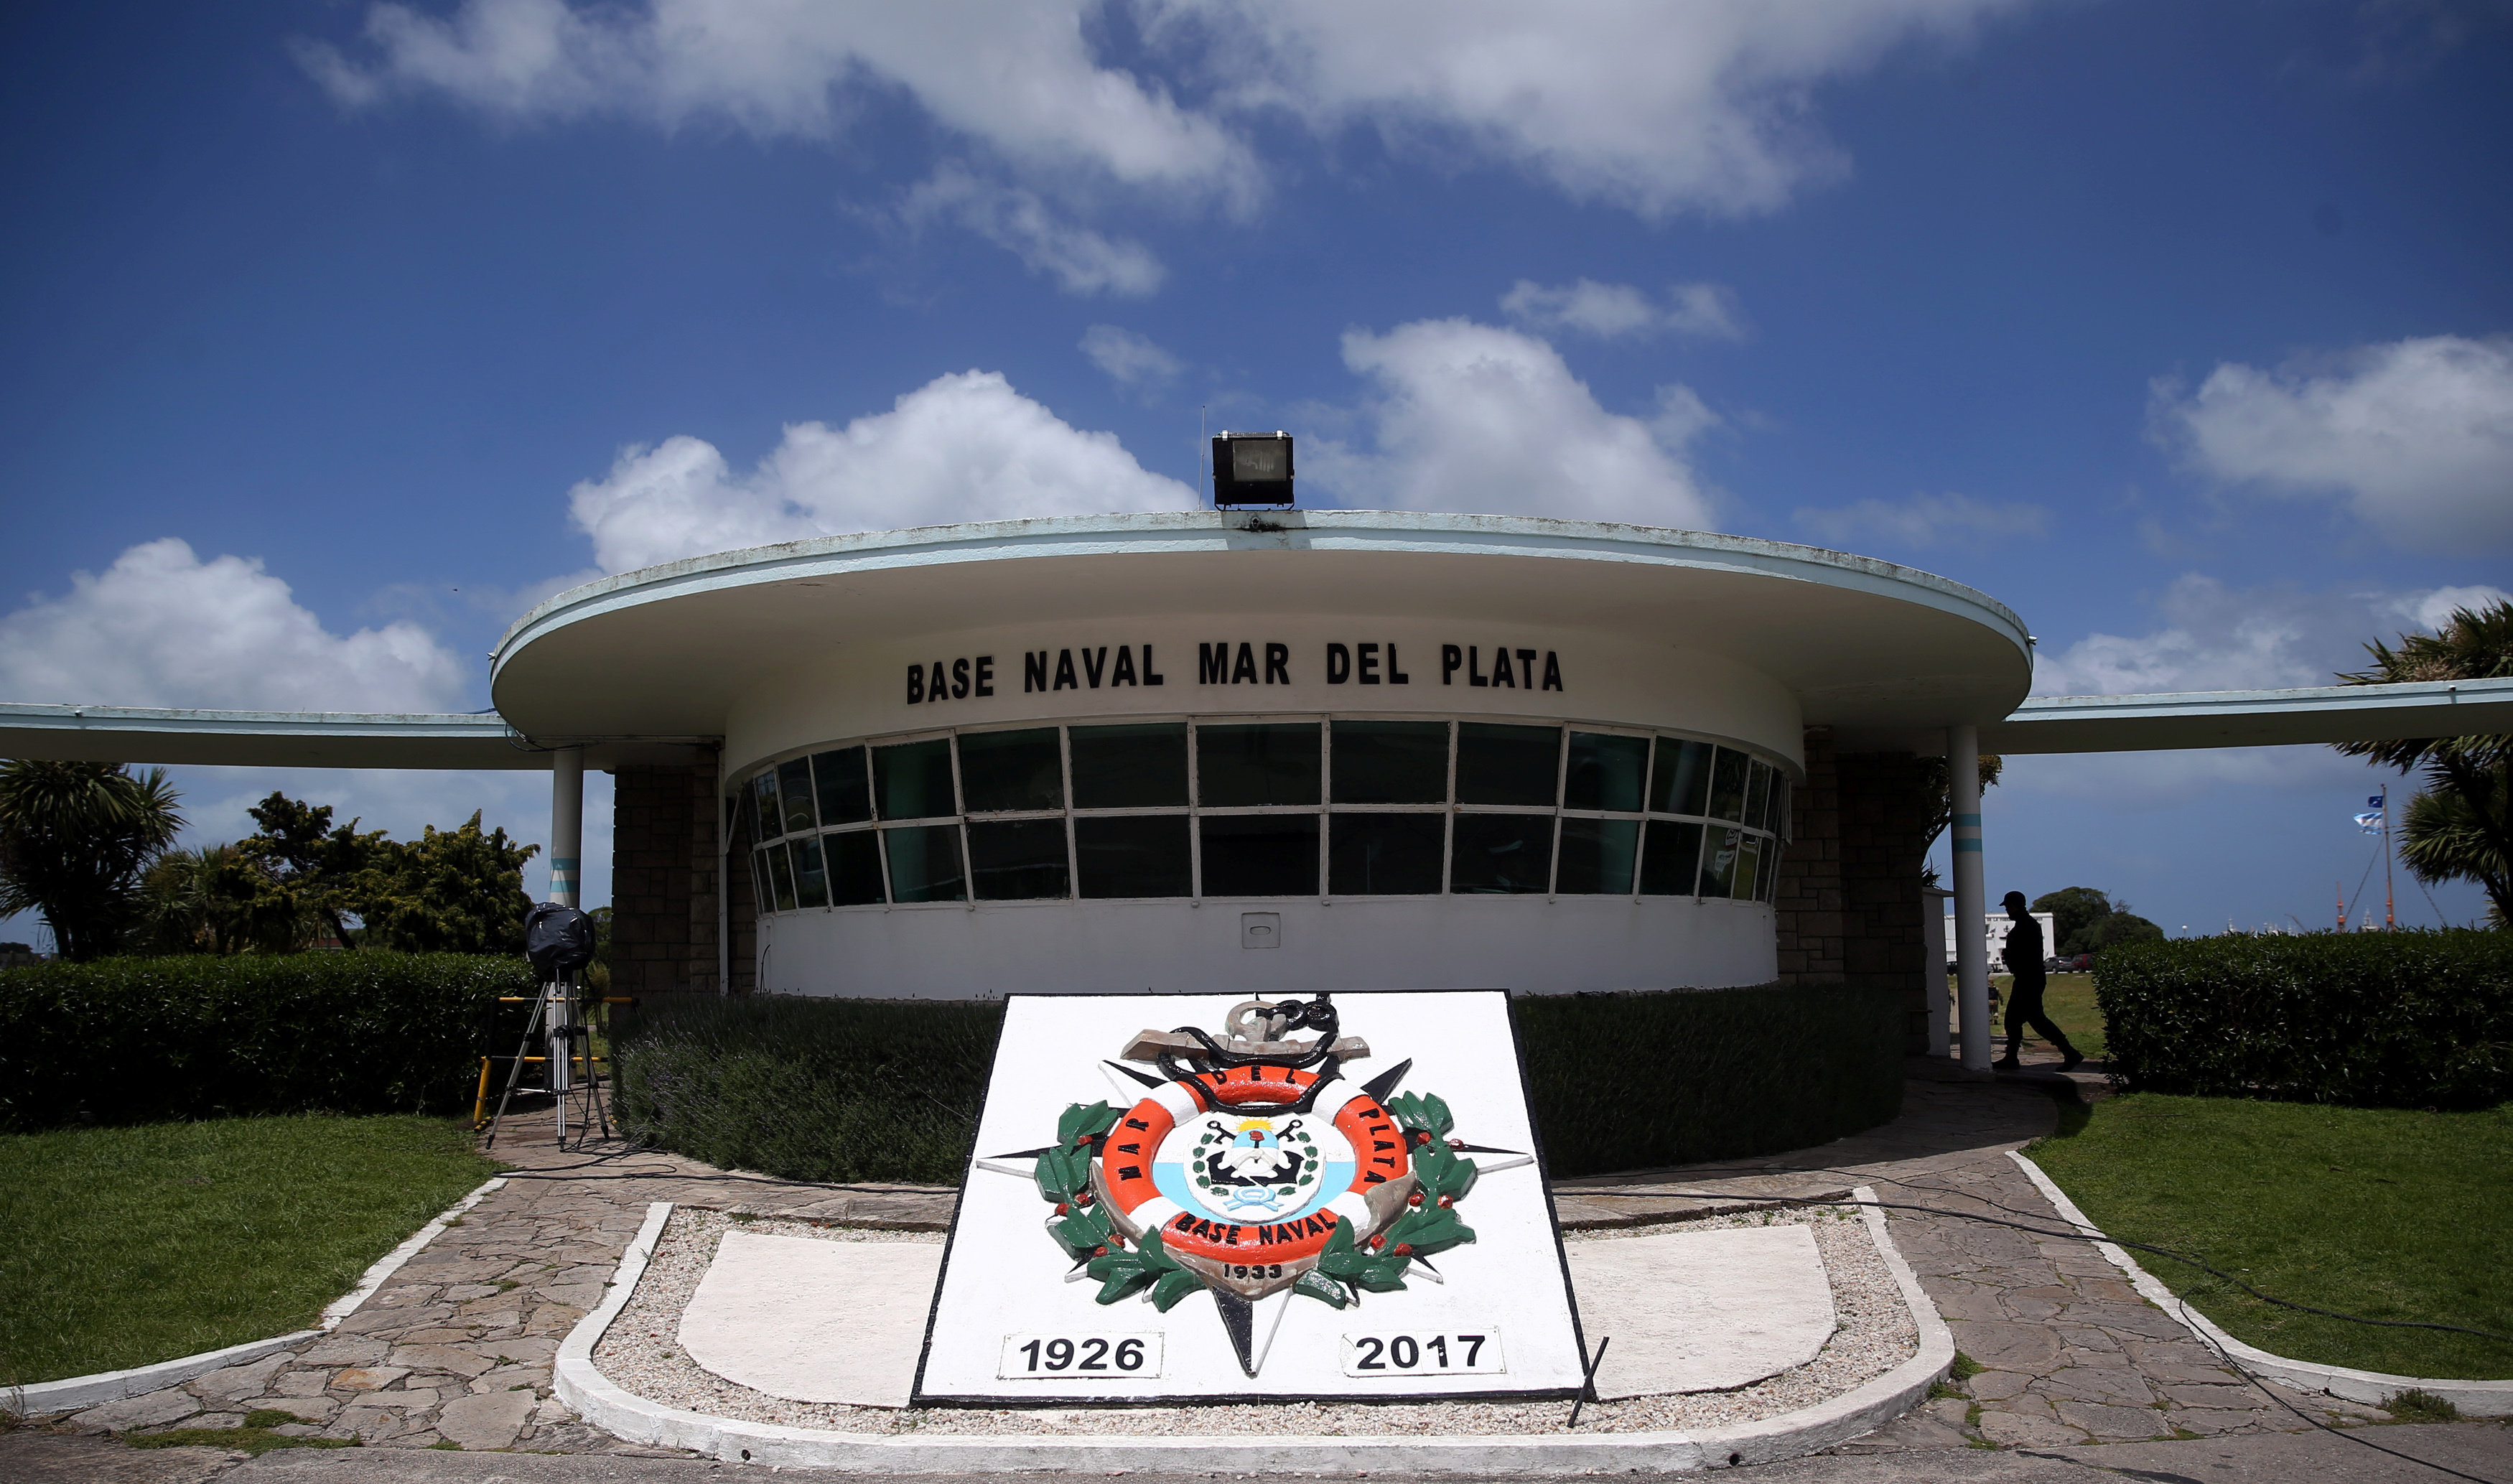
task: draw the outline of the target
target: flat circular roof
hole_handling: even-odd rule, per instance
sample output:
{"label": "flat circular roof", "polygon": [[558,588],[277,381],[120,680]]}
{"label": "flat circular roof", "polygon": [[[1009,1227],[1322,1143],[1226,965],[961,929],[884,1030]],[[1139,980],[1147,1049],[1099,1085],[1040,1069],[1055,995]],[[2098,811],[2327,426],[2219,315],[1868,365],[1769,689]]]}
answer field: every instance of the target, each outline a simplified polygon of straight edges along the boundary
{"label": "flat circular roof", "polygon": [[1996,723],[2027,696],[2032,659],[2023,621],[1988,595],[1928,573],[1821,548],[1674,529],[1529,518],[1340,510],[1115,515],[957,525],[832,537],[710,555],[625,573],[563,592],[534,609],[501,639],[493,661],[493,702],[511,726],[538,739],[722,735],[733,702],[812,649],[1012,623],[1233,612],[1522,620],[1647,637],[1658,633],[1669,647],[1715,653],[1768,674],[1797,695],[1808,723],[1865,729]]}

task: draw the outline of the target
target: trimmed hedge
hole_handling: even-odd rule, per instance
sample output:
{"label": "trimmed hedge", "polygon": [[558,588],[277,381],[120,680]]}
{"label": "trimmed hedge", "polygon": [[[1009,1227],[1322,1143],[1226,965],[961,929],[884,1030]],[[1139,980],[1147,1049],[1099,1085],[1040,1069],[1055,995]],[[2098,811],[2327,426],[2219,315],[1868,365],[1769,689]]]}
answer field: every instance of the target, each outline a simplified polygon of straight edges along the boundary
{"label": "trimmed hedge", "polygon": [[2467,930],[2223,937],[2112,946],[2094,965],[2095,996],[2105,1020],[2112,1075],[2129,1089],[2189,1095],[2241,1096],[2367,1106],[2479,1108],[2513,1099],[2513,932]]}
{"label": "trimmed hedge", "polygon": [[[955,1183],[963,1177],[1003,1014],[1001,1005],[768,998],[656,997],[611,1021],[618,1114],[631,1137],[718,1165],[806,1180]],[[1579,1175],[1815,1145],[1896,1116],[1901,1096],[1900,1015],[1892,995],[1824,985],[1513,999],[1536,1120],[1554,1175]]]}
{"label": "trimmed hedge", "polygon": [[1904,1012],[1893,992],[1817,984],[1595,995],[1513,997],[1513,1010],[1549,1174],[1568,1177],[1806,1148],[1889,1121],[1901,1111]]}
{"label": "trimmed hedge", "polygon": [[841,1182],[889,1180],[955,1184],[964,1177],[1004,1012],[1002,1002],[893,1002],[769,996],[734,998],[670,994],[646,997],[638,1007],[614,1009],[609,1025],[617,1116],[627,1137],[725,1168],[753,1170],[789,1179]]}
{"label": "trimmed hedge", "polygon": [[466,1105],[475,1085],[484,1010],[498,996],[532,992],[533,972],[522,958],[362,950],[268,956],[189,955],[49,964],[0,971],[0,1129],[26,1132],[88,1120],[111,1124],[315,1111],[345,1113],[449,1111]]}

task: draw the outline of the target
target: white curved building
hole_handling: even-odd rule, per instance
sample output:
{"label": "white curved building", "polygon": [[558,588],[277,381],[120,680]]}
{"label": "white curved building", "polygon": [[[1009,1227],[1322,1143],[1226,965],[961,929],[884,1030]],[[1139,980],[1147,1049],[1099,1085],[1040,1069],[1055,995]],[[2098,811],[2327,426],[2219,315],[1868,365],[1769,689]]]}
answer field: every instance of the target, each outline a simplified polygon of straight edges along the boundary
{"label": "white curved building", "polygon": [[[496,653],[495,702],[510,725],[537,740],[722,738],[719,789],[733,904],[756,988],[816,995],[973,998],[1021,991],[1510,987],[1536,993],[1749,984],[1859,972],[1820,962],[1825,885],[1788,891],[1839,837],[1835,778],[1810,778],[1810,749],[1999,720],[2026,695],[2031,651],[2020,620],[1985,595],[1926,574],[1824,550],[1687,532],[1527,519],[1315,511],[1113,516],[875,533],[735,552],[627,574],[560,594],[520,622]],[[1919,917],[1916,848],[1889,875],[1912,925]]]}

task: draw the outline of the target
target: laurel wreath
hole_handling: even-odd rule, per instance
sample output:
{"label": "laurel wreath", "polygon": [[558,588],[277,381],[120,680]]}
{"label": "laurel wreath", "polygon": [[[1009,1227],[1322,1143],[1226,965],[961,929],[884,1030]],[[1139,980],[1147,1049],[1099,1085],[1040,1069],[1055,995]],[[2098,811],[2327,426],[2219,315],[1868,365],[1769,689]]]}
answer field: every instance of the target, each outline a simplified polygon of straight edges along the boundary
{"label": "laurel wreath", "polygon": [[[1455,1210],[1475,1185],[1479,1173],[1474,1161],[1456,1150],[1452,1110],[1437,1095],[1407,1093],[1384,1103],[1406,1136],[1416,1186],[1407,1211],[1366,1244],[1359,1242],[1349,1218],[1339,1218],[1314,1267],[1297,1279],[1294,1291],[1340,1309],[1360,1301],[1361,1294],[1402,1291],[1412,1263],[1474,1241],[1475,1235]],[[1202,1278],[1168,1255],[1158,1232],[1147,1233],[1131,1249],[1092,1188],[1089,1168],[1122,1112],[1103,1102],[1070,1104],[1058,1118],[1057,1143],[1035,1157],[1034,1179],[1041,1197],[1055,1208],[1046,1229],[1071,1262],[1087,1263],[1087,1275],[1100,1284],[1096,1302],[1107,1305],[1140,1293],[1164,1313],[1204,1285]]]}

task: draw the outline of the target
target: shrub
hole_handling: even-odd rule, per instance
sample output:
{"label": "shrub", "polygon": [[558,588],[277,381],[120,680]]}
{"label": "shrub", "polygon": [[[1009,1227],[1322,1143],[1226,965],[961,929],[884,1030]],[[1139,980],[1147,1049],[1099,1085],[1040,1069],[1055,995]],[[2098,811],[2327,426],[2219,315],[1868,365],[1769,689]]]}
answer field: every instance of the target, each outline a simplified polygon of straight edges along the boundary
{"label": "shrub", "polygon": [[647,997],[638,1008],[614,1010],[610,1023],[617,1115],[627,1137],[717,1165],[801,1180],[959,1182],[964,1176],[1004,1011],[1002,1003],[914,1002],[674,995]]}
{"label": "shrub", "polygon": [[[619,1120],[630,1136],[711,1163],[805,1180],[957,1182],[964,1173],[1002,1019],[1001,1004],[663,997],[614,1015],[611,1030]],[[1554,1174],[1575,1175],[1807,1146],[1892,1119],[1900,1107],[1899,1014],[1891,996],[1838,985],[1524,998],[1513,1001],[1536,1119]]]}
{"label": "shrub", "polygon": [[1513,998],[1513,1011],[1528,1074],[1532,1107],[1552,1176],[1576,1176],[1808,1147],[1888,1121],[1899,1112],[1902,1085],[1902,1013],[1895,994],[1833,984]]}
{"label": "shrub", "polygon": [[27,1132],[89,1118],[111,1123],[321,1111],[348,1113],[451,1110],[466,1103],[475,1084],[483,1015],[498,995],[531,993],[533,974],[522,958],[363,951],[274,956],[126,958],[80,964],[55,963],[0,971],[0,1128]]}
{"label": "shrub", "polygon": [[2513,1097],[2513,934],[2466,930],[2383,933],[2239,936],[2116,945],[2096,957],[2094,974],[2114,1077],[2132,1089],[2209,1096],[2248,1096],[2362,1105],[2485,1107]]}

